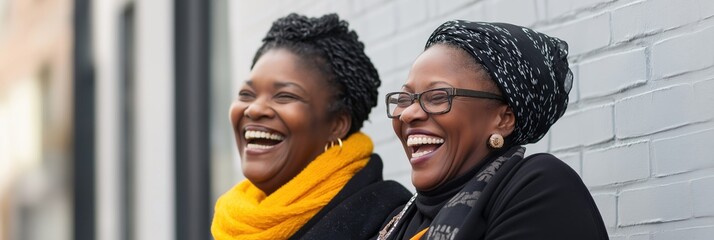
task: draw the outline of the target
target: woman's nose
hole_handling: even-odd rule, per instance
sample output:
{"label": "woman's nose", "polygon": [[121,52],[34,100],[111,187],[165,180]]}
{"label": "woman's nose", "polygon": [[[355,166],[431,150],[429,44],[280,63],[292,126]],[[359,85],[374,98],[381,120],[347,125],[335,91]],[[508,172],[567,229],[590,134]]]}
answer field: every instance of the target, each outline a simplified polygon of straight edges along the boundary
{"label": "woman's nose", "polygon": [[404,109],[399,118],[402,122],[409,123],[413,121],[420,120],[425,120],[428,116],[428,115],[421,107],[418,101],[416,101]]}
{"label": "woman's nose", "polygon": [[275,116],[275,111],[271,107],[264,99],[259,98],[252,102],[251,102],[245,110],[244,115],[248,118],[252,120],[257,120],[261,118],[271,118]]}

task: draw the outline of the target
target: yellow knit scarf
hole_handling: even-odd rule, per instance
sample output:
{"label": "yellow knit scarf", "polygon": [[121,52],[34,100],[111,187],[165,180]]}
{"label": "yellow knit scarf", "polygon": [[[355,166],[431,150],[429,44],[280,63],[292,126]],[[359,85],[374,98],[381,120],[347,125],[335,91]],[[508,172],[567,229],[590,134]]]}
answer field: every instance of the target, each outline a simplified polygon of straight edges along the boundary
{"label": "yellow knit scarf", "polygon": [[244,180],[220,197],[217,202],[211,230],[215,240],[238,239],[286,239],[290,237],[329,202],[344,186],[354,175],[366,165],[373,150],[373,144],[369,137],[357,131],[345,140],[342,148],[336,146],[329,149],[311,162],[300,173],[287,183],[271,194],[267,196],[249,181]]}

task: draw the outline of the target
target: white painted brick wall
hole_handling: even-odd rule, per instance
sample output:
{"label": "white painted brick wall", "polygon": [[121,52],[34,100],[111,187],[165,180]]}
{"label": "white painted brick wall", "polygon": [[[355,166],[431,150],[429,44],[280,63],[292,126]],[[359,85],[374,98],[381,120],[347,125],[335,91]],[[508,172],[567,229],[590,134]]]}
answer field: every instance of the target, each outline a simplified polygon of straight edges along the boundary
{"label": "white painted brick wall", "polygon": [[598,207],[606,227],[610,228],[616,226],[617,222],[617,213],[616,215],[617,207],[617,198],[615,194],[603,194],[593,195],[593,198]]}
{"label": "white painted brick wall", "polygon": [[621,226],[629,226],[639,224],[663,222],[668,222],[685,219],[691,217],[691,202],[689,196],[689,188],[688,183],[676,183],[673,184],[636,189],[622,191],[619,197],[618,214],[618,224]]}
{"label": "white painted brick wall", "polygon": [[547,0],[547,12],[549,17],[552,18],[561,17],[559,16],[566,15],[576,13],[575,11],[605,3],[613,1],[614,0],[582,0],[578,1],[566,0]]}
{"label": "white painted brick wall", "polygon": [[486,7],[487,11],[488,21],[503,22],[507,22],[523,26],[532,26],[538,19],[536,5],[536,0],[500,0],[498,1],[490,1]]}
{"label": "white painted brick wall", "polygon": [[691,184],[691,190],[693,205],[693,212],[695,217],[699,217],[714,216],[714,205],[712,200],[714,199],[714,177],[707,177],[709,178],[697,179],[693,180]]}
{"label": "white painted brick wall", "polygon": [[432,2],[432,6],[436,7],[435,12],[433,12],[432,16],[442,16],[455,11],[462,8],[466,7],[471,3],[476,2],[473,0],[452,0],[448,1],[438,0],[429,0]]}
{"label": "white painted brick wall", "polygon": [[654,234],[653,240],[679,240],[683,239],[692,240],[711,240],[714,235],[714,226],[706,226],[704,227],[684,228],[670,231],[666,231],[659,233]]}
{"label": "white painted brick wall", "polygon": [[578,65],[574,64],[570,64],[570,67],[574,77],[573,82],[573,84],[571,90],[569,94],[569,105],[572,105],[571,106],[576,103],[580,100],[580,76],[579,71],[580,73],[580,68]]}
{"label": "white painted brick wall", "polygon": [[650,175],[649,146],[649,142],[639,142],[626,145],[612,147],[600,150],[586,151],[583,157],[583,179],[587,186],[600,186],[609,184],[622,183],[630,181],[645,179]]}
{"label": "white painted brick wall", "polygon": [[637,48],[629,51],[619,52],[608,56],[587,61],[580,64],[578,69],[579,79],[582,83],[580,86],[580,98],[585,99],[596,97],[606,96],[630,87],[640,85],[645,83],[647,76],[647,60],[644,48]]}
{"label": "white painted brick wall", "polygon": [[[714,128],[708,130],[669,138],[661,139],[653,141],[653,151],[654,173],[658,176],[668,175],[709,168],[714,168]],[[683,156],[683,152],[688,155]]]}
{"label": "white painted brick wall", "polygon": [[702,43],[714,41],[714,28],[709,28],[702,31],[698,31],[693,33],[674,37],[654,44],[652,51],[653,79],[657,79],[683,73],[690,71],[702,69],[714,65],[714,47],[711,45],[702,45]]}
{"label": "white painted brick wall", "polygon": [[393,40],[383,44],[366,47],[365,51],[370,57],[374,65],[383,66],[378,70],[381,78],[386,73],[397,68],[397,62],[396,57],[397,55]]}
{"label": "white painted brick wall", "polygon": [[696,106],[700,106],[704,109],[697,111],[699,115],[698,118],[701,120],[711,120],[714,116],[714,111],[706,111],[706,106],[714,106],[714,89],[714,79],[700,82],[694,84],[694,93],[696,97],[696,102],[697,100]]}
{"label": "white painted brick wall", "polygon": [[[386,2],[388,2],[389,1],[375,0],[361,0],[359,1],[352,1],[353,5],[355,9],[355,12],[362,13],[365,11],[369,10],[373,10],[375,7],[378,8]],[[305,2],[311,2],[309,1],[302,1]]]}
{"label": "white painted brick wall", "polygon": [[595,16],[591,16],[587,18],[579,19],[573,22],[567,23],[563,26],[557,26],[556,28],[544,30],[544,32],[562,39],[569,43],[570,52],[570,56],[575,56],[598,49],[604,48],[609,45],[611,40],[610,17],[610,13],[603,13]]}
{"label": "white painted brick wall", "polygon": [[565,40],[569,43],[571,66],[575,77],[567,113],[540,142],[527,145],[527,154],[550,151],[578,172],[591,191],[604,219],[611,238],[620,240],[683,239],[711,239],[714,211],[714,125],[714,1],[710,0],[345,0],[313,0],[299,1],[268,0],[243,5],[232,14],[234,79],[244,79],[250,59],[272,20],[293,11],[315,15],[328,12],[338,12],[358,33],[382,77],[379,104],[373,111],[364,129],[375,140],[375,150],[384,160],[385,178],[397,180],[410,188],[410,169],[402,149],[391,128],[391,121],[384,116],[383,94],[400,89],[414,59],[422,52],[425,41],[433,29],[444,21],[456,18],[471,20],[509,22],[529,26]]}
{"label": "white painted brick wall", "polygon": [[[608,141],[614,137],[613,112],[613,105],[605,105],[577,111],[571,112],[565,115],[557,122],[553,126],[551,130],[551,149],[558,150],[580,146],[587,146]],[[592,122],[587,128],[582,128],[582,122]],[[574,132],[579,132],[582,134],[571,134]]]}
{"label": "white painted brick wall", "polygon": [[[419,28],[414,31],[406,33],[402,36],[394,37],[397,41],[394,47],[395,47],[397,56],[396,57],[396,65],[403,68],[408,69],[421,52],[423,51],[426,41],[430,35],[432,30],[439,25],[430,24],[434,27],[424,28]],[[406,80],[407,76],[408,75],[404,75],[400,80],[399,88],[401,88],[401,84]],[[389,91],[395,91],[399,89],[393,89]]]}
{"label": "white painted brick wall", "polygon": [[651,240],[651,234],[647,233],[637,233],[639,234],[634,234],[628,237],[627,239],[630,240]]}
{"label": "white painted brick wall", "polygon": [[697,21],[699,17],[696,0],[680,0],[676,1],[666,0],[649,0],[645,1],[640,1],[613,11],[612,23],[613,27],[613,37],[615,42],[629,40],[636,36],[655,33],[655,32],[674,28]]}
{"label": "white painted brick wall", "polygon": [[693,88],[689,84],[673,86],[629,97],[615,103],[615,114],[616,138],[624,138],[635,137],[671,129],[692,123],[695,119],[698,107],[694,105],[695,101]]}
{"label": "white painted brick wall", "polygon": [[534,153],[547,152],[548,152],[550,143],[550,139],[551,133],[547,133],[542,139],[535,143],[525,145],[526,149],[526,154]]}
{"label": "white painted brick wall", "polygon": [[398,0],[397,3],[397,22],[399,30],[405,30],[418,24],[425,22],[428,18],[429,11],[428,10],[428,0]]}
{"label": "white painted brick wall", "polygon": [[395,32],[397,27],[396,8],[396,2],[389,2],[382,7],[366,12],[364,18],[350,22],[354,25],[354,29],[360,33],[359,35],[361,40],[366,42],[370,42],[386,38],[393,35]]}
{"label": "white painted brick wall", "polygon": [[705,19],[714,16],[714,1],[706,0],[698,0],[697,3],[697,8],[700,12],[699,13],[700,19]]}

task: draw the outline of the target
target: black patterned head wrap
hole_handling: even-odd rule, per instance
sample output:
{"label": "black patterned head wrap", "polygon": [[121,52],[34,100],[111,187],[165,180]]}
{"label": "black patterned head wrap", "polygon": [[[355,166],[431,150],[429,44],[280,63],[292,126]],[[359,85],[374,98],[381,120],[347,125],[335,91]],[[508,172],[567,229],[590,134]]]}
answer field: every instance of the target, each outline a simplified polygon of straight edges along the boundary
{"label": "black patterned head wrap", "polygon": [[549,129],[565,112],[568,104],[568,95],[572,86],[573,76],[569,68],[567,60],[568,46],[566,42],[524,27],[502,23],[489,23],[455,20],[444,23],[435,30],[427,41],[425,48],[441,43],[456,45],[470,54],[489,72],[490,76],[497,84],[515,115],[516,121],[514,132],[508,139],[511,144],[524,144],[537,142],[546,134]]}

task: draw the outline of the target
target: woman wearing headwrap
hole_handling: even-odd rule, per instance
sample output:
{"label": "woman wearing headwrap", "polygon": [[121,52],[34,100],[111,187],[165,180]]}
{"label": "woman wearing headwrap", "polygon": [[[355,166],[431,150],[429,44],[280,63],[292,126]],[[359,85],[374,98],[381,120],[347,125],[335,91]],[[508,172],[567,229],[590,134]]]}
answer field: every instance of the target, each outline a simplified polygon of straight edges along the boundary
{"label": "woman wearing headwrap", "polygon": [[237,97],[230,109],[230,118],[246,178],[218,199],[212,225],[212,234],[216,240],[237,239],[365,239],[376,237],[382,223],[392,209],[404,204],[409,198],[409,192],[397,182],[382,180],[382,162],[379,156],[372,153],[373,144],[369,137],[359,131],[371,110],[376,104],[380,79],[355,32],[348,29],[348,24],[335,14],[314,18],[291,14],[275,21],[254,58],[250,74],[240,89]]}
{"label": "woman wearing headwrap", "polygon": [[401,91],[387,94],[387,115],[392,119],[394,131],[402,143],[412,168],[412,182],[418,191],[406,205],[394,211],[381,231],[378,239],[609,239],[598,210],[588,190],[579,177],[569,166],[550,154],[536,154],[525,157],[524,144],[537,142],[566,110],[572,79],[567,60],[567,44],[563,41],[523,27],[501,23],[484,23],[461,21],[449,21],[437,28],[427,41],[424,52],[417,58]]}

